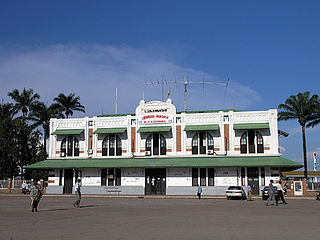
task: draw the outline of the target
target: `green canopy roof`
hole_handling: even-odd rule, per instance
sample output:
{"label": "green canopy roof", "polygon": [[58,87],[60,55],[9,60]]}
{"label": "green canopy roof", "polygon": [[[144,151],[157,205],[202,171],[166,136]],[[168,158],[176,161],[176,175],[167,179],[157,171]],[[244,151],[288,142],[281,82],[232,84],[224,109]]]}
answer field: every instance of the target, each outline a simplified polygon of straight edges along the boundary
{"label": "green canopy roof", "polygon": [[215,130],[219,130],[219,124],[213,124],[209,125],[186,125],[184,129],[184,131],[206,131]]}
{"label": "green canopy roof", "polygon": [[294,170],[302,167],[302,165],[290,160],[277,156],[271,156],[267,157],[186,157],[164,158],[115,158],[71,159],[48,159],[44,161],[32,164],[26,167],[28,169],[42,169],[77,168],[87,168],[132,167],[257,167],[261,166],[265,167],[269,166],[278,167]]}
{"label": "green canopy roof", "polygon": [[93,132],[96,134],[108,134],[123,133],[126,131],[126,128],[99,128]]}
{"label": "green canopy roof", "polygon": [[169,132],[171,130],[171,126],[156,126],[152,127],[140,127],[137,132],[142,133],[160,132]]}
{"label": "green canopy roof", "polygon": [[52,133],[50,134],[53,135],[73,135],[80,134],[85,130],[83,129],[58,129]]}
{"label": "green canopy roof", "polygon": [[238,130],[256,129],[268,129],[269,127],[269,123],[242,123],[240,124],[235,124],[233,125],[233,129]]}

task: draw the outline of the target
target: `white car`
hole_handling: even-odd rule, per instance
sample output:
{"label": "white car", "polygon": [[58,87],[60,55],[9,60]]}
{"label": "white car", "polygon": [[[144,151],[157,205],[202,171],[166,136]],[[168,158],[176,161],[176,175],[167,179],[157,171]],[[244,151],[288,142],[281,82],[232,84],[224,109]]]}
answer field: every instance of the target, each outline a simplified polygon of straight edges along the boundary
{"label": "white car", "polygon": [[227,190],[226,189],[226,194],[227,200],[230,200],[232,198],[239,198],[243,200],[247,198],[246,196],[246,192],[245,191],[241,186],[229,186]]}

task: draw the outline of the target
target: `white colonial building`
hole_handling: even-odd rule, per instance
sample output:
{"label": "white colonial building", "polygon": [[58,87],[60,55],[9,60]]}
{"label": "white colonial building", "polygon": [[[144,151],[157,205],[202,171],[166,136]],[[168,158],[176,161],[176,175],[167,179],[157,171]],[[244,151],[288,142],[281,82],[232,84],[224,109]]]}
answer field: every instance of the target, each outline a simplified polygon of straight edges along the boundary
{"label": "white colonial building", "polygon": [[255,194],[259,194],[261,187],[268,184],[270,179],[279,179],[281,170],[293,170],[302,166],[280,156],[278,149],[278,137],[277,110],[243,112],[234,110],[212,111],[177,112],[175,107],[169,98],[166,102],[156,101],[149,102],[141,101],[134,114],[118,114],[69,119],[51,119],[50,130],[49,159],[31,165],[26,168],[49,170],[49,181],[47,193],[72,193],[76,178],[82,178],[82,193],[87,194],[155,195],[194,195],[198,184],[203,187],[203,195],[219,195],[224,194],[227,187],[231,185],[246,186],[250,185]]}

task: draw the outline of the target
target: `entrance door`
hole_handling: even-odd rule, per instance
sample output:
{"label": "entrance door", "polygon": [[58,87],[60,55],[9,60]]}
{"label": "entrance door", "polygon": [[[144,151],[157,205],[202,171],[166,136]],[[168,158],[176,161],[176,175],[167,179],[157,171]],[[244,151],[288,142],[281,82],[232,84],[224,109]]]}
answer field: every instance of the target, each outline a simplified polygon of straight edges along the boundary
{"label": "entrance door", "polygon": [[63,193],[66,194],[72,194],[73,180],[73,170],[71,169],[65,169],[64,172],[64,182]]}
{"label": "entrance door", "polygon": [[153,155],[159,155],[159,135],[158,133],[154,133],[153,136]]}
{"label": "entrance door", "polygon": [[165,168],[163,169],[145,169],[145,194],[148,195],[165,195],[166,193],[166,170]]}
{"label": "entrance door", "polygon": [[254,195],[258,195],[259,193],[259,168],[257,167],[249,167],[251,168],[247,168],[248,181],[248,185],[250,185],[252,192]]}
{"label": "entrance door", "polygon": [[302,185],[302,181],[294,181],[294,194],[295,196],[299,196],[303,195]]}

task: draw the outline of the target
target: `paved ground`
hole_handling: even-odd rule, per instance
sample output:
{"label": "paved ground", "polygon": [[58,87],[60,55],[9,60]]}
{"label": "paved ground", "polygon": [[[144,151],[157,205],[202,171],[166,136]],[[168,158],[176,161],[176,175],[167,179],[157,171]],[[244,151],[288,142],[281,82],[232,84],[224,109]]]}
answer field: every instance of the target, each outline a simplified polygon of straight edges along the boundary
{"label": "paved ground", "polygon": [[82,198],[82,208],[78,209],[72,207],[72,197],[52,197],[44,196],[39,206],[40,212],[32,213],[30,209],[30,202],[28,197],[0,196],[0,240],[18,240],[25,239],[32,240],[43,239],[48,240],[55,239],[137,239],[141,240],[148,239],[236,239],[259,239],[318,239],[320,232],[320,201],[312,200],[288,200],[289,205],[272,206],[266,207],[264,201],[256,200],[251,202],[236,200],[228,201],[224,199],[179,199],[113,198]]}

